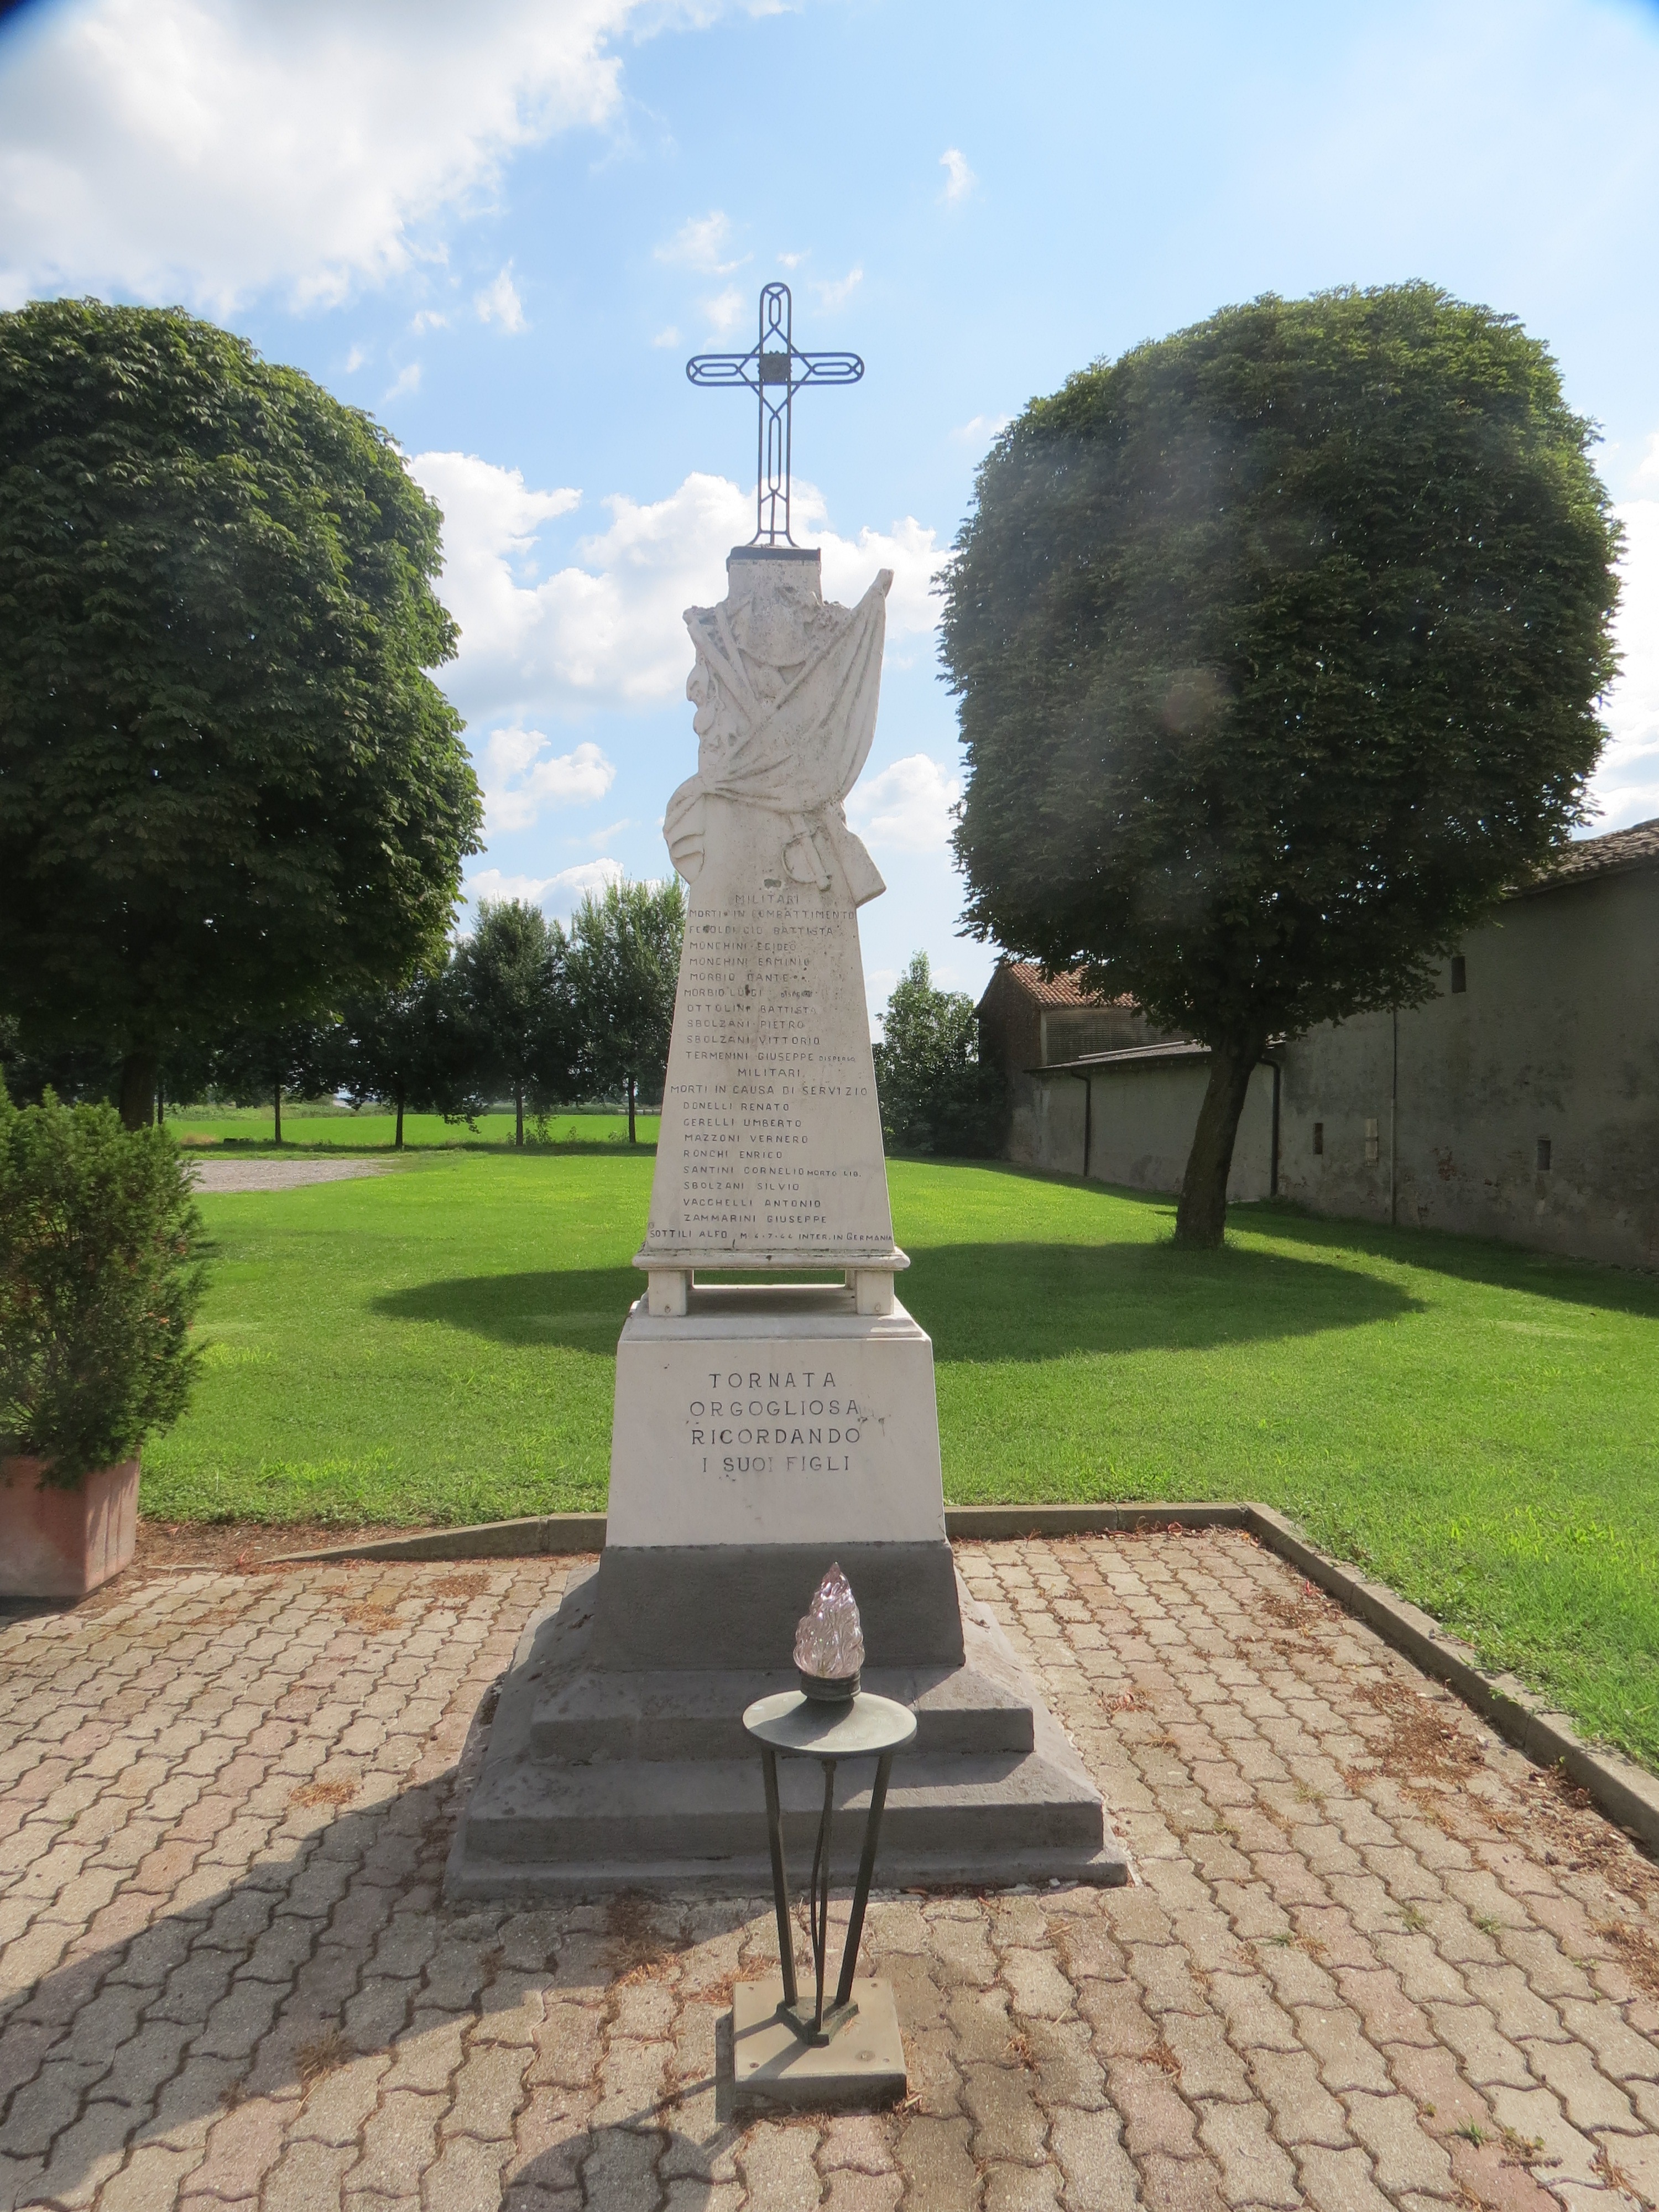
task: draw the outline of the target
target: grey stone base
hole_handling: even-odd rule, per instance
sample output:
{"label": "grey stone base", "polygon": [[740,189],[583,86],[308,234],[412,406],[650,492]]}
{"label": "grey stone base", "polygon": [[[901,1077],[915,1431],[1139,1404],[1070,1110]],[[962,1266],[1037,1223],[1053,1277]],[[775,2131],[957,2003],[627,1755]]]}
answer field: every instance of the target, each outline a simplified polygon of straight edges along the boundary
{"label": "grey stone base", "polygon": [[942,1534],[934,1541],[796,1545],[607,1546],[600,1559],[592,1662],[608,1670],[772,1668],[792,1650],[796,1626],[831,1560],[840,1563],[857,1598],[866,1650],[890,1666],[961,1665],[964,1655],[956,1572],[949,1543]]}
{"label": "grey stone base", "polygon": [[[735,2117],[775,2111],[840,2111],[880,2108],[902,2100],[908,2090],[908,2076],[894,1992],[887,1981],[858,1977],[853,1985],[855,2014],[826,2046],[802,2045],[781,2013],[783,1987],[781,1976],[735,1985],[732,2016],[732,2102]],[[809,1984],[802,1990],[810,2012],[813,2002]]]}
{"label": "grey stone base", "polygon": [[[727,1665],[621,1667],[599,1663],[599,1652],[623,1639],[603,1618],[627,1581],[607,1581],[602,1566],[574,1581],[562,1601],[527,1626],[499,1701],[481,1774],[458,1828],[445,1886],[452,1899],[532,1899],[636,1888],[762,1895],[770,1891],[760,1761],[741,1731],[741,1711],[755,1697],[795,1685],[788,1670]],[[954,1627],[963,1657],[866,1668],[865,1686],[910,1705],[919,1717],[915,1748],[895,1763],[882,1833],[876,1884],[992,1887],[1053,1881],[1113,1885],[1127,1880],[1127,1854],[1108,1834],[1099,1793],[992,1618],[962,1590]],[[823,1783],[816,1762],[781,1762],[785,1842],[799,1880],[811,1851]],[[837,1775],[835,1881],[850,1883],[868,1803],[869,1764],[856,1761]],[[750,1647],[738,1636],[703,1655],[722,1659]],[[693,1553],[680,1561],[691,1583],[702,1564]]]}

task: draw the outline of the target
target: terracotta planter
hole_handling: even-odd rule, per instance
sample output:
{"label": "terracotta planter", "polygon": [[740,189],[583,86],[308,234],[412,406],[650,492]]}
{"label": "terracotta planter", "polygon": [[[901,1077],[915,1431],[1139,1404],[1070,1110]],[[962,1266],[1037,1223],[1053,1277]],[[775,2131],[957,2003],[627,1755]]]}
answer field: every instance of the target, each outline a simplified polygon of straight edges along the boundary
{"label": "terracotta planter", "polygon": [[79,1598],[130,1565],[135,1547],[139,1468],[138,1459],[88,1474],[73,1489],[40,1485],[40,1476],[46,1462],[33,1456],[9,1456],[0,1460],[0,1595]]}

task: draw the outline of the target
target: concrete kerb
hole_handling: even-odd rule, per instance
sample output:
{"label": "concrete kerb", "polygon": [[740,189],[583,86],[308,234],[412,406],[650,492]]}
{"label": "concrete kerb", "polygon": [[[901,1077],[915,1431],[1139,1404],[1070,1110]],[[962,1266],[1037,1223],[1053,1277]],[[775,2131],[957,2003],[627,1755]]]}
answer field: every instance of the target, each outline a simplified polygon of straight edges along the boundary
{"label": "concrete kerb", "polygon": [[409,1534],[279,1555],[264,1564],[289,1565],[359,1560],[450,1561],[596,1553],[604,1549],[607,1516],[601,1513],[572,1513],[421,1530]]}
{"label": "concrete kerb", "polygon": [[[1626,1832],[1650,1849],[1659,1852],[1659,1778],[1611,1752],[1591,1749],[1564,1716],[1549,1710],[1511,1675],[1485,1670],[1471,1649],[1447,1633],[1430,1615],[1312,1545],[1286,1517],[1259,1503],[1148,1503],[946,1507],[946,1534],[954,1540],[996,1541],[1166,1529],[1241,1528],[1278,1553],[1426,1673],[1445,1682],[1478,1714],[1539,1765],[1558,1767]],[[291,1554],[266,1564],[294,1565],[349,1560],[458,1560],[598,1553],[605,1543],[605,1514],[550,1515],[436,1530]]]}

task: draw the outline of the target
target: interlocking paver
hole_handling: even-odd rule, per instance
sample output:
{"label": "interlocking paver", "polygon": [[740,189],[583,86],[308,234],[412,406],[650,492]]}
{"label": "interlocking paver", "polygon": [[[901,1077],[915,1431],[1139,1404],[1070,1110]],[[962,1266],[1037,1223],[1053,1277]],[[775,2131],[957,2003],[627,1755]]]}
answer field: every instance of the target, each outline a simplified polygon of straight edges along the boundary
{"label": "interlocking paver", "polygon": [[1231,2206],[1296,2207],[1300,2202],[1292,2160],[1269,2133],[1269,2114],[1259,2105],[1238,2106],[1217,2103],[1206,2108],[1200,2132],[1201,2143],[1218,2167],[1220,2191]]}
{"label": "interlocking paver", "polygon": [[[672,2212],[1131,2212],[1131,2207],[1437,2212],[1455,2203],[1504,2212],[1624,2211],[1659,2197],[1659,1876],[1618,1836],[1270,1555],[1218,1533],[963,1547],[969,1587],[1000,1615],[1115,1808],[1143,1878],[1130,1890],[872,1899],[866,1961],[893,1980],[908,2045],[913,2104],[898,2113],[732,2124],[718,2084],[728,1984],[775,1962],[767,1900],[682,1900],[449,1911],[441,1890],[469,1723],[530,1613],[557,1593],[566,1566],[546,1560],[454,1568],[397,1565],[134,1581],[75,1613],[0,1626],[0,2208],[50,2202],[99,2211],[622,2212],[659,2203]],[[1413,1753],[1417,1703],[1470,1747],[1455,1785]]]}

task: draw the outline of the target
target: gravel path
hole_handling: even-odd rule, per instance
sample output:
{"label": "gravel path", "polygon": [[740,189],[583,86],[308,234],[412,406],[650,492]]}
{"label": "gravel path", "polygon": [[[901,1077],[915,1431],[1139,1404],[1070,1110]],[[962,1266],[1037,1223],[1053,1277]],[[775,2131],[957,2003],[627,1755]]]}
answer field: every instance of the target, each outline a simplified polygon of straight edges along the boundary
{"label": "gravel path", "polygon": [[351,1158],[336,1162],[307,1161],[205,1159],[191,1162],[197,1185],[207,1192],[277,1191],[309,1185],[386,1173],[384,1163]]}
{"label": "gravel path", "polygon": [[1215,1533],[959,1547],[964,1577],[1001,1618],[1105,1790],[1137,1860],[1130,1888],[872,1898],[866,1958],[896,1984],[914,2094],[891,2114],[733,2124],[721,2086],[731,1984],[775,1962],[769,1901],[626,1898],[532,1911],[444,1908],[438,1887],[458,1802],[480,1749],[473,1720],[530,1613],[560,1590],[572,1563],[383,1564],[161,1577],[0,1628],[0,2206],[88,2207],[90,2212],[1120,2212],[1314,2206],[1316,2212],[1633,2212],[1659,2197],[1659,1875],[1620,1834],[1249,1539]]}

